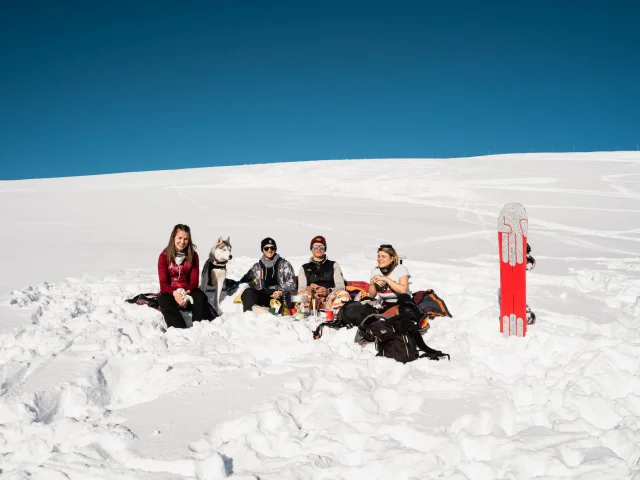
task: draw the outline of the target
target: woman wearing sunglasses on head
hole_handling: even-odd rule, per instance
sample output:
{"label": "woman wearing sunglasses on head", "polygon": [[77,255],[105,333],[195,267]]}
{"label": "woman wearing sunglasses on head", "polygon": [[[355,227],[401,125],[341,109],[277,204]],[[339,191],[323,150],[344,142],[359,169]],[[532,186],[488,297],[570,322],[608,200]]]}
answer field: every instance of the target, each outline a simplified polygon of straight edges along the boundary
{"label": "woman wearing sunglasses on head", "polygon": [[174,226],[167,246],[160,255],[158,261],[158,271],[160,287],[158,298],[159,306],[168,327],[181,328],[187,328],[180,309],[192,311],[192,321],[212,320],[215,316],[209,307],[208,300],[205,294],[198,288],[199,282],[199,258],[192,241],[190,229],[187,225],[179,224]]}
{"label": "woman wearing sunglasses on head", "polygon": [[268,311],[268,307],[271,299],[277,299],[283,303],[288,303],[291,295],[296,292],[296,283],[295,274],[291,264],[277,253],[277,246],[274,239],[267,237],[261,243],[262,256],[238,282],[243,283],[250,283],[249,288],[245,289],[241,296],[244,312],[251,310],[260,313]]}
{"label": "woman wearing sunglasses on head", "polygon": [[407,269],[404,265],[399,264],[399,257],[392,245],[386,244],[379,247],[377,255],[377,262],[378,266],[374,269],[371,275],[369,290],[369,297],[376,298],[383,302],[384,310],[397,304],[399,294],[406,294],[412,296],[409,287],[409,281],[410,275]]}

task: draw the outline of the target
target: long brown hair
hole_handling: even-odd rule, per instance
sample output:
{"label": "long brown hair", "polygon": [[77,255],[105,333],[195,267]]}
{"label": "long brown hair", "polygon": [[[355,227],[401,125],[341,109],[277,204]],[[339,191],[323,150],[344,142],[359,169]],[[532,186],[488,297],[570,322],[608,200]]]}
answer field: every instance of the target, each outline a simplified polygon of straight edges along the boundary
{"label": "long brown hair", "polygon": [[399,257],[395,249],[392,245],[381,245],[378,250],[379,253],[381,251],[387,253],[391,258],[391,264],[392,268],[391,270],[395,269],[399,263]]}
{"label": "long brown hair", "polygon": [[164,250],[167,257],[167,264],[170,264],[175,261],[176,254],[175,239],[178,231],[183,231],[189,235],[189,242],[185,251],[186,260],[193,265],[195,254],[196,246],[193,242],[189,225],[177,224],[173,228],[168,245]]}

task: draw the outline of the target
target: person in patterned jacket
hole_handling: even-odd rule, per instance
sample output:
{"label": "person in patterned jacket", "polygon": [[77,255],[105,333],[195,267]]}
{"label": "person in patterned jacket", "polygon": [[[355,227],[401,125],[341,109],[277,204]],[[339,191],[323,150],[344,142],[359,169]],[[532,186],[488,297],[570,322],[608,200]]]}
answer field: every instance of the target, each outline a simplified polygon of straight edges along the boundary
{"label": "person in patterned jacket", "polygon": [[244,311],[266,312],[271,299],[277,299],[283,303],[289,303],[291,295],[296,293],[296,280],[294,270],[290,263],[277,253],[277,244],[273,238],[267,237],[261,241],[262,256],[239,281],[239,283],[249,283],[249,288],[245,289],[241,295],[241,299]]}

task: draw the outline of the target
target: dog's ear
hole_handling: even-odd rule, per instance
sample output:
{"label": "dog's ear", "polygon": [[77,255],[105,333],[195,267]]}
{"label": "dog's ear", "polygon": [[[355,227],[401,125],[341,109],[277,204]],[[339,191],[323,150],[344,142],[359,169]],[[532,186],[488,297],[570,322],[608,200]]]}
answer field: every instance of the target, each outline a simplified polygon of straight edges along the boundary
{"label": "dog's ear", "polygon": [[230,245],[231,245],[230,240],[230,236],[228,236],[226,242]]}
{"label": "dog's ear", "polygon": [[223,241],[222,237],[219,237],[217,241],[217,244],[219,244],[223,243]]}

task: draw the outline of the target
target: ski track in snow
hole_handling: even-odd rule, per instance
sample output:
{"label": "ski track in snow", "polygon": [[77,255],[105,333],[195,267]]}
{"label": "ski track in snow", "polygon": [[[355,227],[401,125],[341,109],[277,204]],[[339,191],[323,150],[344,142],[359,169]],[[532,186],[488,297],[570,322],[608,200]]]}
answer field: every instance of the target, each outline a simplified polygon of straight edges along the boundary
{"label": "ski track in snow", "polygon": [[[310,164],[275,165],[275,174],[284,179],[278,212],[305,211],[311,221],[266,214],[280,230],[305,226],[377,242],[386,238],[357,224],[374,216],[405,221],[408,230],[416,217],[401,211],[362,211],[355,199],[433,208],[421,210],[425,221],[439,222],[453,210],[451,228],[401,239],[403,248],[438,245],[455,257],[441,261],[420,261],[412,256],[405,261],[412,275],[412,291],[432,287],[444,298],[454,318],[433,320],[425,338],[430,346],[451,354],[451,362],[422,360],[405,365],[376,357],[372,344],[364,349],[353,343],[354,330],[328,330],[315,342],[311,333],[318,322],[244,313],[227,297],[223,317],[187,330],[165,329],[161,314],[147,307],[127,304],[123,299],[158,288],[154,268],[116,271],[105,277],[87,275],[13,289],[3,306],[30,318],[30,322],[0,334],[0,475],[4,479],[219,479],[417,479],[640,478],[640,325],[640,261],[637,232],[638,190],[633,184],[640,158],[620,154],[591,176],[573,190],[563,182],[575,182],[575,155],[540,157],[540,164],[526,164],[532,181],[521,180],[517,189],[540,194],[551,183],[575,202],[568,205],[566,223],[554,213],[563,207],[552,203],[529,209],[531,237],[542,245],[537,268],[528,274],[528,301],[539,318],[524,340],[499,335],[497,295],[498,278],[495,221],[501,203],[499,173],[510,180],[523,167],[497,158],[432,161],[415,175],[415,161],[397,161],[398,172],[407,167],[413,174],[385,178],[388,163],[356,161],[344,164],[340,183],[318,176],[313,189],[302,193],[298,181]],[[216,212],[194,193],[233,188],[255,188],[260,178],[255,168],[216,168],[215,182],[207,183],[200,173],[166,182],[166,171],[147,175],[189,205],[211,214]],[[583,196],[622,199],[621,209],[637,224],[572,221]],[[341,211],[334,203],[324,208],[293,201],[319,191],[352,208],[354,221],[331,225]],[[350,278],[367,278],[372,260],[358,251],[336,257]],[[228,277],[238,278],[256,259],[234,254]],[[581,254],[557,256],[550,246],[567,245]],[[249,217],[230,205],[224,218]],[[296,270],[307,259],[289,256]],[[3,194],[11,194],[11,184],[1,184]],[[461,247],[464,239],[483,248]],[[25,193],[33,191],[23,185],[14,191]],[[620,212],[607,203],[604,211]]]}

